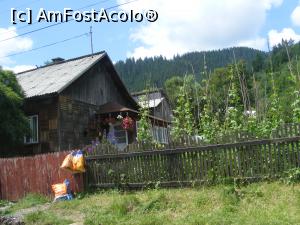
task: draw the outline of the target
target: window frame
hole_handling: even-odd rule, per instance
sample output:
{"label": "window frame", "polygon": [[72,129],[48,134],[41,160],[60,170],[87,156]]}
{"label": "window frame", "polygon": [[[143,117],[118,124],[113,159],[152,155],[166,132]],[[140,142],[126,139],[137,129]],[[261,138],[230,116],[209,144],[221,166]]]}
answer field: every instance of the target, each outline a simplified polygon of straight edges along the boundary
{"label": "window frame", "polygon": [[[114,133],[115,139],[116,140],[121,139],[118,137],[116,137],[116,132],[121,132],[123,133],[124,131],[125,136],[124,134],[125,142],[117,142],[114,144],[124,144],[128,145],[129,143],[128,134],[127,130],[121,129],[117,130],[116,127],[121,126],[122,126],[122,123],[120,122],[116,122],[116,123],[111,125]],[[109,131],[108,134],[110,131],[109,129]]]}
{"label": "window frame", "polygon": [[24,144],[26,145],[35,144],[39,143],[39,123],[38,118],[39,118],[37,114],[35,115],[27,116],[28,120],[29,120],[30,128],[30,132],[33,133],[33,118],[36,118],[36,141],[33,141],[33,136],[32,138],[30,134],[30,141],[28,142],[26,141],[27,137],[25,135],[24,138]]}

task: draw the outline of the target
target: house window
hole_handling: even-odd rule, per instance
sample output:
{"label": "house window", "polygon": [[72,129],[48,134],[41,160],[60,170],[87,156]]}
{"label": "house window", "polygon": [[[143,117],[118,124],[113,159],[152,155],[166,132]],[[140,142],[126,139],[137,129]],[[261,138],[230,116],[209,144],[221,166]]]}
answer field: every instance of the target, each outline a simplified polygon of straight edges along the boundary
{"label": "house window", "polygon": [[38,143],[38,116],[36,115],[32,115],[34,116],[29,116],[28,118],[30,126],[30,135],[24,137],[24,143],[27,144]]}
{"label": "house window", "polygon": [[128,135],[127,131],[123,129],[120,122],[118,122],[114,124],[110,124],[109,131],[107,135],[107,138],[110,143],[115,145],[121,150],[123,150],[128,144]]}

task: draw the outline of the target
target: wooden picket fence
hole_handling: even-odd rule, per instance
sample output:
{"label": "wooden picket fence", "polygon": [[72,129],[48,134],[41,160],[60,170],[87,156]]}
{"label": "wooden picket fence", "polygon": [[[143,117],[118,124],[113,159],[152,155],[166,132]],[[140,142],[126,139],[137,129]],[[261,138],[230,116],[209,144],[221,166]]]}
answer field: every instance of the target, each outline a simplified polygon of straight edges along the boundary
{"label": "wooden picket fence", "polygon": [[[99,143],[91,152],[87,151],[88,156],[102,155],[115,154],[120,154],[133,152],[154,151],[159,151],[164,150],[181,148],[190,147],[204,146],[209,145],[198,137],[183,136],[178,140],[171,141],[166,144],[152,144],[134,143],[130,144],[122,151],[118,150],[116,146],[108,143],[102,144],[104,143]],[[290,124],[283,124],[275,130],[272,133],[270,137],[265,137],[262,139],[274,139],[279,138],[300,136],[300,123],[292,123]],[[232,134],[223,136],[216,140],[214,144],[222,144],[235,143],[256,140],[260,140],[261,138],[255,136],[255,135],[248,132],[237,132]]]}
{"label": "wooden picket fence", "polygon": [[276,130],[272,132],[271,138],[260,139],[248,133],[239,133],[220,139],[216,144],[208,145],[200,140],[190,137],[183,137],[181,140],[162,145],[131,144],[124,151],[120,151],[112,145],[104,144],[99,144],[93,152],[86,157],[88,170],[85,179],[86,185],[90,187],[113,187],[121,183],[128,185],[128,187],[143,187],[151,183],[158,183],[163,186],[176,186],[189,185],[197,183],[209,182],[218,179],[236,178],[255,179],[260,179],[266,177],[277,177],[290,168],[299,167],[300,163],[300,150],[299,146],[300,138],[300,124],[284,124]]}
{"label": "wooden picket fence", "polygon": [[200,182],[208,182],[216,179],[237,178],[250,178],[258,179],[266,177],[277,177],[290,168],[298,167],[300,164],[300,136],[248,141],[235,143],[168,149],[157,151],[148,151],[129,153],[122,153],[116,154],[87,156],[88,173],[86,175],[86,183],[91,187],[113,187],[119,183],[123,183],[130,187],[143,187],[150,183],[158,183],[163,186],[178,186]]}
{"label": "wooden picket fence", "polygon": [[288,124],[283,124],[275,130],[272,133],[272,138],[289,137],[300,136],[300,123],[286,123]]}

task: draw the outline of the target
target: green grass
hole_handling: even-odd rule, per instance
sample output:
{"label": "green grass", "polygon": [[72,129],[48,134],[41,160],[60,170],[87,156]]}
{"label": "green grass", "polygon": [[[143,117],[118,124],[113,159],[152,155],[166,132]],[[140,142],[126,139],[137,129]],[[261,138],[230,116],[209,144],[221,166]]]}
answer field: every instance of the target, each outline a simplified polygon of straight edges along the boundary
{"label": "green grass", "polygon": [[71,220],[58,217],[54,214],[49,212],[45,212],[37,211],[39,212],[34,212],[29,214],[25,216],[25,220],[24,221],[26,225],[61,225],[70,224],[74,222]]}
{"label": "green grass", "polygon": [[30,214],[26,217],[26,224],[69,224],[71,220],[75,222],[83,222],[87,225],[110,225],[114,224],[131,225],[158,225],[162,224],[189,225],[195,225],[210,224],[215,225],[244,224],[248,225],[257,224],[267,225],[268,224],[282,225],[289,224],[300,224],[300,185],[288,185],[278,182],[271,183],[256,183],[238,188],[228,185],[224,185],[195,188],[150,190],[126,193],[120,193],[116,191],[108,191],[85,195],[82,199],[77,199],[70,201],[60,202],[53,204],[47,211]]}
{"label": "green grass", "polygon": [[21,209],[24,209],[49,202],[49,200],[47,197],[37,194],[29,194],[16,203],[12,205],[7,209],[4,211],[0,212],[0,215],[12,214],[17,211]]}
{"label": "green grass", "polygon": [[114,191],[91,194],[80,200],[59,203],[54,205],[50,210],[57,211],[63,210],[67,213],[71,213],[72,209],[79,212],[84,215],[84,221],[86,225],[96,225],[101,224],[105,225],[116,224],[150,225],[151,224],[185,224],[189,225],[204,224],[294,224],[300,224],[300,185],[290,186],[280,183],[258,183],[249,185],[238,189],[231,186],[218,186],[204,187],[196,189],[166,189],[142,191],[124,194]]}
{"label": "green grass", "polygon": [[0,207],[4,207],[8,205],[10,203],[8,201],[2,200],[0,198]]}

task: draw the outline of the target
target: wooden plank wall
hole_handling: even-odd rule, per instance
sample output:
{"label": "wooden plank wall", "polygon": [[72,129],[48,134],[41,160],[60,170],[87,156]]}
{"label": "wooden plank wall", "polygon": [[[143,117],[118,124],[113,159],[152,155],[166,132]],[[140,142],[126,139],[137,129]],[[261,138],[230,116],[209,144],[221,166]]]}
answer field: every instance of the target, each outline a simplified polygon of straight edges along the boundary
{"label": "wooden plank wall", "polygon": [[87,156],[88,172],[86,178],[86,183],[90,187],[114,187],[116,183],[121,181],[121,176],[126,178],[122,180],[130,187],[142,187],[150,183],[159,183],[165,186],[181,186],[185,184],[199,183],[212,181],[217,179],[232,178],[253,178],[258,179],[268,177],[274,178],[278,176],[288,169],[300,166],[300,136],[249,141],[227,144],[223,144],[191,147],[187,147],[150,151],[144,151],[140,152]]}
{"label": "wooden plank wall", "polygon": [[76,192],[83,191],[83,180],[82,175],[77,175],[73,176],[70,172],[60,169],[60,166],[65,157],[70,152],[58,152],[54,153],[37,155],[32,157],[25,157],[0,159],[0,166],[1,170],[0,177],[0,198],[13,201],[20,199],[29,193],[39,193],[44,195],[53,196],[51,188],[51,184],[62,183],[67,177],[71,183],[71,189]]}
{"label": "wooden plank wall", "polygon": [[62,94],[59,98],[59,128],[58,132],[59,140],[59,150],[71,150],[77,148],[81,148],[90,143],[91,143],[91,137],[88,137],[86,131],[88,127],[89,121],[94,115],[98,108],[98,106],[93,105],[75,100],[67,96],[62,96]]}
{"label": "wooden plank wall", "polygon": [[82,76],[68,87],[68,88],[61,93],[65,96],[70,96],[74,100],[75,100],[95,105],[102,105],[108,102],[116,102],[125,106],[132,108],[132,106],[123,92],[125,91],[121,88],[113,78],[112,71],[109,70],[109,63],[105,60],[99,62],[88,71]]}

